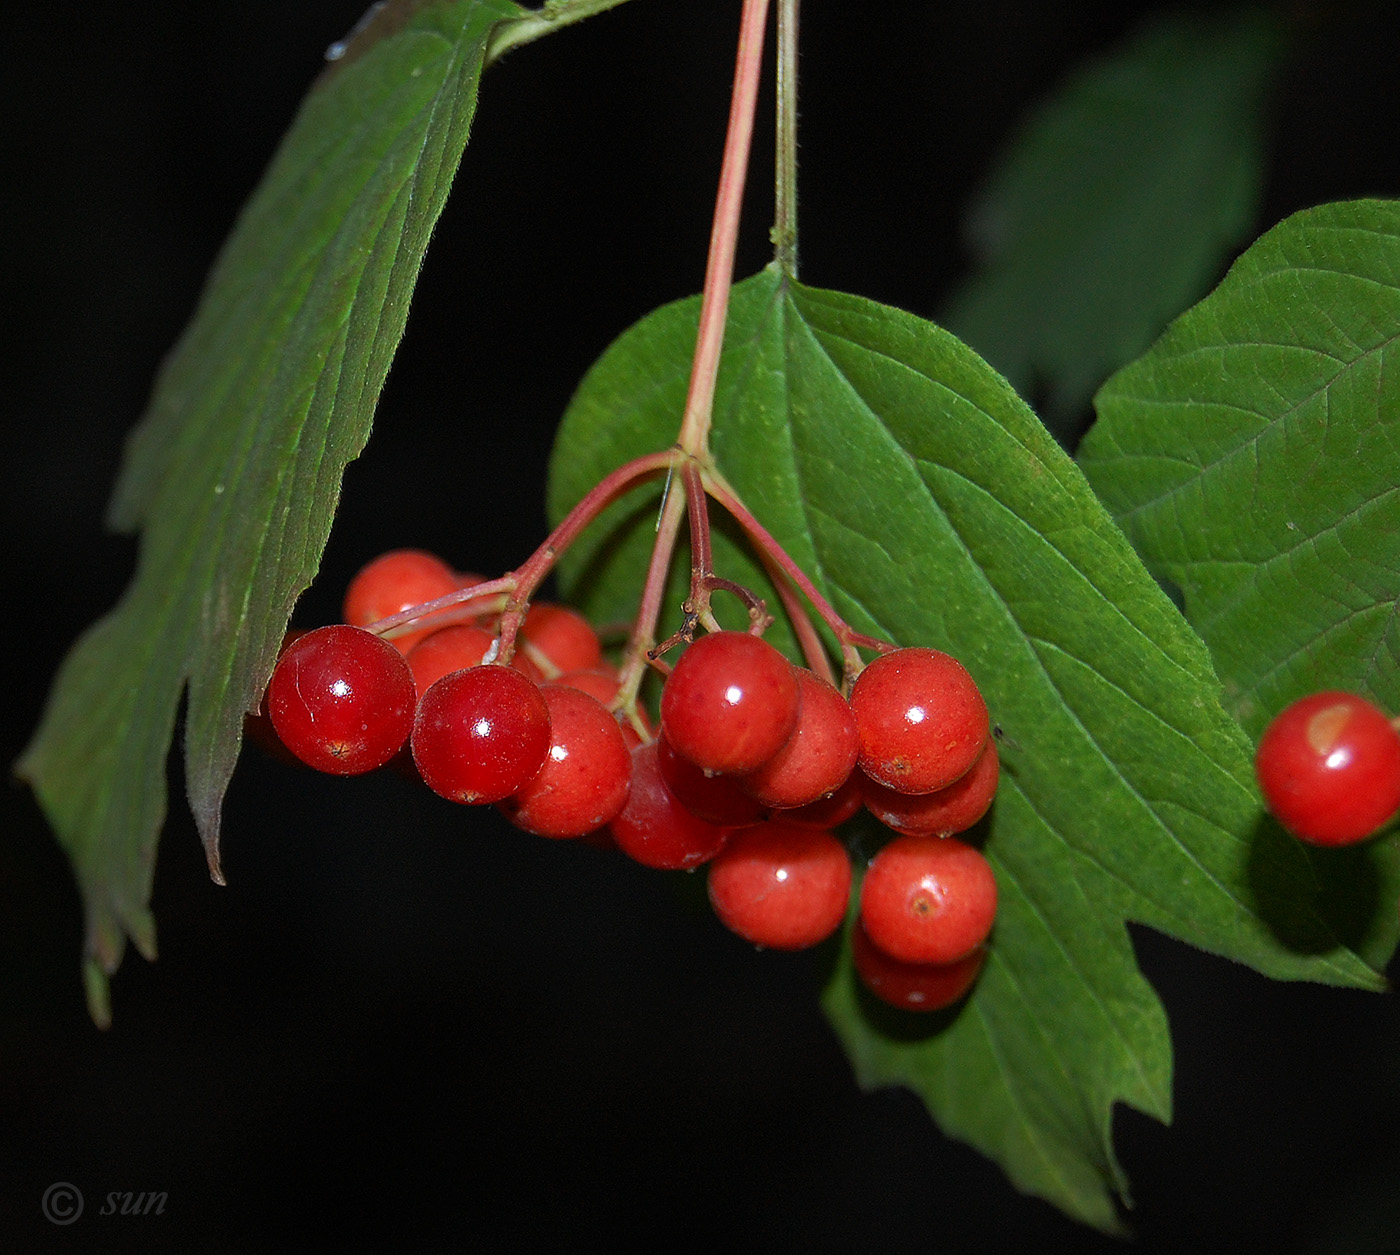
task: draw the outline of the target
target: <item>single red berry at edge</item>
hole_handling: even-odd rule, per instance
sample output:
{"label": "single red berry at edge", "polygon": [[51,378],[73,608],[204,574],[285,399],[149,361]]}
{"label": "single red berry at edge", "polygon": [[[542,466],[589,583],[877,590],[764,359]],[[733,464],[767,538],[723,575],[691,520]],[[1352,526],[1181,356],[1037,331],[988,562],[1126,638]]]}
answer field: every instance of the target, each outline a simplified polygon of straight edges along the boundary
{"label": "single red berry at edge", "polygon": [[953,837],[899,836],[880,850],[870,864],[861,886],[860,917],[872,942],[889,955],[909,963],[951,963],[972,952],[988,937],[995,915],[998,890],[989,864],[979,851]]}
{"label": "single red berry at edge", "polygon": [[883,824],[896,832],[906,835],[947,835],[962,832],[974,826],[992,805],[999,778],[999,757],[994,741],[990,737],[976,763],[953,784],[929,794],[905,794],[885,787],[864,776],[860,776],[863,801],[870,813]]}
{"label": "single red berry at edge", "polygon": [[538,686],[513,668],[488,663],[449,673],[430,686],[419,701],[411,739],[414,761],[425,783],[441,796],[465,804],[497,802],[520,790],[541,769],[550,745],[549,710]]}
{"label": "single red berry at edge", "polygon": [[1400,734],[1381,711],[1363,698],[1346,692],[1324,691],[1298,700],[1279,714],[1264,732],[1255,755],[1256,774],[1267,805],[1282,825],[1304,841],[1321,846],[1341,846],[1364,840],[1386,825],[1400,809]]}
{"label": "single red berry at edge", "polygon": [[757,636],[738,631],[719,631],[695,640],[683,651],[663,687],[660,710],[662,730],[675,750],[705,771],[739,774],[755,770],[782,748],[796,727],[800,711],[800,689],[793,667],[779,651]]}
{"label": "single red berry at edge", "polygon": [[521,789],[499,803],[500,809],[515,826],[537,835],[553,838],[576,838],[601,828],[620,812],[628,797],[632,760],[617,720],[598,700],[580,689],[549,683],[539,688],[549,710],[551,738],[542,768]]}
{"label": "single red berry at edge", "polygon": [[631,788],[626,804],[609,826],[614,842],[630,858],[652,868],[674,870],[694,868],[712,859],[724,846],[733,830],[706,822],[688,811],[671,793],[660,773],[655,741],[633,748]]}
{"label": "single red berry at edge", "polygon": [[363,774],[387,763],[403,745],[412,726],[416,693],[406,661],[390,644],[360,628],[342,624],[326,626],[303,634],[286,647],[276,666],[267,693],[268,714],[279,739],[297,758],[320,771],[343,775]]}
{"label": "single red berry at edge", "polygon": [[859,765],[872,780],[903,793],[929,793],[948,786],[970,769],[987,741],[990,725],[988,710],[977,685],[963,665],[950,655],[927,647],[909,647],[881,655],[865,667],[852,686],[850,701],[860,741]]}
{"label": "single red berry at edge", "polygon": [[[366,626],[416,605],[437,599],[463,586],[463,581],[477,578],[460,576],[437,556],[423,550],[401,549],[382,554],[360,569],[347,587],[342,611],[346,624]],[[393,637],[391,642],[399,651],[406,654],[433,629],[426,629]]]}
{"label": "single red berry at edge", "polygon": [[785,809],[804,806],[832,794],[846,782],[855,767],[859,747],[855,720],[847,701],[835,687],[807,669],[794,668],[801,693],[800,717],[795,729],[783,747],[754,771],[739,778],[740,784],[751,796],[769,807]]}
{"label": "single red berry at edge", "polygon": [[852,931],[852,957],[858,977],[872,994],[889,1005],[905,1010],[924,1013],[933,1012],[949,1007],[965,997],[978,976],[986,956],[986,947],[979,947],[964,958],[945,964],[916,964],[904,962],[887,954],[874,945],[858,920]]}
{"label": "single red berry at edge", "polygon": [[832,934],[845,918],[851,887],[850,861],[843,845],[828,831],[787,823],[778,818],[738,831],[709,865],[708,892],[714,911],[727,928],[754,944],[779,950],[799,950],[814,946]]}

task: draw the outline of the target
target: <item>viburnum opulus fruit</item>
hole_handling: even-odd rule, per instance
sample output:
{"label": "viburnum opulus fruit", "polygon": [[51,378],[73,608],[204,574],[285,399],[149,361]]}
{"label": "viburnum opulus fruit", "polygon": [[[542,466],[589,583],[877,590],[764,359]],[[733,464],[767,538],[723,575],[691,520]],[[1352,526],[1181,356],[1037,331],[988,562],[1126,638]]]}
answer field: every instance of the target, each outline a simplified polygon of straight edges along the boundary
{"label": "viburnum opulus fruit", "polygon": [[794,951],[815,945],[836,931],[845,916],[851,885],[850,861],[843,845],[830,832],[773,819],[738,831],[708,866],[708,894],[716,914],[730,930],[759,946]]}
{"label": "viburnum opulus fruit", "polygon": [[800,715],[794,730],[782,747],[757,768],[739,778],[741,786],[750,796],[770,807],[784,809],[801,807],[829,796],[846,782],[855,766],[859,748],[856,725],[850,706],[835,687],[805,668],[795,668],[800,691]]}
{"label": "viburnum opulus fruit", "polygon": [[870,863],[861,886],[860,918],[871,940],[885,953],[909,963],[951,963],[970,953],[987,939],[996,913],[997,891],[992,869],[978,850],[952,837],[898,836],[881,849]]}
{"label": "viburnum opulus fruit", "polygon": [[966,995],[977,978],[986,956],[986,947],[979,947],[963,958],[942,964],[909,963],[887,954],[871,941],[862,924],[858,920],[852,931],[853,964],[860,980],[873,995],[890,1005],[905,1010],[919,1012],[934,1012],[953,1005]]}
{"label": "viburnum opulus fruit", "polygon": [[801,702],[799,685],[793,667],[778,650],[755,635],[733,631],[719,631],[695,640],[684,650],[664,685],[660,710],[662,731],[674,749],[704,771],[738,774],[753,771],[781,749],[797,726]]}
{"label": "viburnum opulus fruit", "polygon": [[1300,699],[1281,712],[1264,732],[1256,751],[1256,774],[1267,805],[1282,825],[1307,842],[1323,846],[1340,846],[1363,840],[1379,830],[1400,811],[1400,733],[1381,711],[1361,697],[1344,692],[1324,691]]}
{"label": "viburnum opulus fruit", "polygon": [[989,808],[994,798],[999,778],[999,757],[994,741],[989,738],[974,765],[953,783],[931,793],[915,794],[902,793],[879,784],[866,777],[860,777],[863,798],[866,808],[885,826],[904,835],[948,835],[965,831],[977,823]]}
{"label": "viburnum opulus fruit", "polygon": [[406,656],[420,695],[439,679],[451,672],[480,664],[495,643],[495,636],[483,627],[473,624],[459,624],[438,629],[423,637],[407,652]]}
{"label": "viburnum opulus fruit", "polygon": [[648,742],[633,749],[630,793],[622,811],[610,822],[609,829],[618,848],[634,860],[652,868],[674,870],[694,868],[709,861],[723,848],[733,829],[705,821],[686,809],[674,796],[663,779],[658,762],[656,742]]}
{"label": "viburnum opulus fruit", "polygon": [[[422,603],[433,601],[463,586],[464,580],[475,581],[475,576],[460,576],[438,557],[424,550],[402,549],[384,553],[361,568],[346,590],[342,612],[346,623],[358,626],[366,626]],[[410,632],[394,637],[392,643],[399,651],[406,654],[433,629],[429,628]]]}
{"label": "viburnum opulus fruit", "polygon": [[435,792],[451,800],[467,804],[497,802],[517,792],[541,769],[550,745],[549,710],[538,686],[514,668],[488,663],[453,672],[433,683],[419,700],[411,738],[414,761],[423,780]]}
{"label": "viburnum opulus fruit", "polygon": [[298,759],[323,772],[345,775],[363,774],[387,763],[403,745],[413,724],[416,690],[407,663],[393,646],[360,628],[342,624],[325,626],[302,634],[285,648],[274,670],[267,692],[268,714],[279,739]]}
{"label": "viburnum opulus fruit", "polygon": [[910,647],[883,654],[863,669],[852,687],[850,702],[859,737],[859,765],[871,779],[899,792],[915,794],[937,791],[954,782],[973,766],[990,732],[990,720],[984,699],[968,671],[953,656],[931,648]]}
{"label": "viburnum opulus fruit", "polygon": [[541,768],[522,787],[498,804],[514,825],[537,835],[555,838],[573,838],[593,832],[615,818],[627,800],[631,773],[631,757],[617,720],[595,697],[576,688],[560,684],[547,684],[539,688],[549,712],[550,743]]}

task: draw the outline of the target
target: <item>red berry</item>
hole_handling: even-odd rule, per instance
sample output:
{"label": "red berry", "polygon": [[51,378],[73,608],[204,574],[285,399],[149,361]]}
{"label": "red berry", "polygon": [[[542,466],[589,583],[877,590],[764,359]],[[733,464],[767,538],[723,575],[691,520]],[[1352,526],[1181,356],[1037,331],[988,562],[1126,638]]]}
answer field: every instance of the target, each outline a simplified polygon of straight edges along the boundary
{"label": "red berry", "polygon": [[1256,773],[1267,804],[1280,823],[1304,841],[1323,846],[1340,846],[1366,839],[1387,823],[1400,809],[1400,734],[1381,711],[1359,696],[1329,690],[1305,697],[1286,708],[1267,728],[1256,751]]}
{"label": "red berry", "polygon": [[952,837],[900,836],[881,849],[871,862],[862,884],[860,917],[872,941],[887,954],[910,963],[951,963],[970,953],[986,939],[995,917],[997,894],[995,880],[989,864],[979,851]]}
{"label": "red berry", "polygon": [[595,698],[576,688],[551,684],[539,688],[550,713],[550,745],[542,767],[519,791],[499,804],[503,813],[518,827],[534,834],[554,838],[578,837],[604,826],[620,812],[628,796],[632,759],[616,719]]}
{"label": "red berry", "polygon": [[901,834],[945,836],[967,830],[977,823],[989,808],[995,795],[999,776],[999,757],[993,740],[989,738],[976,763],[954,783],[932,793],[915,795],[900,793],[862,777],[862,796],[867,809],[883,824]]}
{"label": "red berry", "polygon": [[[403,549],[385,553],[364,566],[351,581],[344,598],[343,615],[346,623],[364,627],[413,606],[439,598],[462,586],[460,577],[438,557],[423,550]],[[391,642],[401,653],[406,653],[432,629],[395,636]]]}
{"label": "red berry", "polygon": [[850,694],[850,704],[856,720],[860,744],[859,766],[875,781],[902,793],[928,793],[946,787],[965,773],[977,759],[990,732],[987,706],[969,672],[952,656],[931,648],[913,647],[894,651],[876,658],[859,674]]}
{"label": "red berry", "polygon": [[773,808],[792,808],[807,805],[833,793],[847,780],[856,764],[859,749],[855,720],[848,703],[836,688],[807,669],[794,668],[801,693],[800,715],[796,728],[785,744],[756,770],[740,778],[744,789],[759,801]]}
{"label": "red berry", "polygon": [[476,625],[452,625],[432,632],[420,640],[406,655],[420,695],[439,679],[451,672],[480,664],[495,642],[494,634]]}
{"label": "red berry", "polygon": [[279,739],[300,760],[321,771],[344,775],[361,774],[386,764],[402,746],[412,727],[415,693],[412,676],[401,655],[387,642],[355,626],[329,625],[301,635],[286,648],[276,666],[267,693],[268,714]]}
{"label": "red berry", "polygon": [[755,823],[764,817],[766,808],[745,791],[737,777],[720,774],[709,774],[676,752],[662,733],[656,739],[657,762],[662,777],[671,793],[691,813],[710,823],[722,826],[741,826]]}
{"label": "red berry", "polygon": [[[551,675],[596,668],[602,664],[602,651],[598,636],[585,617],[571,607],[547,602],[532,603],[520,628],[519,636],[533,651],[537,651],[549,665]],[[532,656],[531,660],[538,666],[541,660]]]}
{"label": "red berry", "polygon": [[960,960],[945,964],[917,964],[904,962],[885,953],[874,944],[858,921],[852,932],[853,959],[857,975],[872,994],[894,1007],[917,1012],[933,1012],[951,1006],[965,996],[979,973],[986,955],[985,947],[980,947]]}
{"label": "red berry", "polygon": [[660,869],[690,869],[709,861],[723,848],[732,830],[708,823],[686,810],[665,785],[657,760],[656,742],[640,745],[632,751],[632,782],[627,804],[608,827],[617,846],[631,858],[647,866]]}
{"label": "red berry", "polygon": [[464,804],[496,802],[517,792],[541,769],[550,745],[549,709],[538,687],[512,668],[491,664],[456,671],[436,681],[420,698],[411,741],[415,763],[426,784],[440,795]]}
{"label": "red berry", "polygon": [[736,774],[753,771],[783,747],[796,726],[800,709],[800,691],[794,669],[781,652],[754,635],[724,630],[697,639],[685,649],[665,683],[661,700],[661,726],[674,749],[703,770]]}
{"label": "red berry", "polygon": [[851,886],[850,862],[844,847],[829,831],[773,820],[739,831],[709,865],[708,893],[715,912],[727,928],[756,945],[783,950],[797,950],[813,946],[832,934],[845,917]]}

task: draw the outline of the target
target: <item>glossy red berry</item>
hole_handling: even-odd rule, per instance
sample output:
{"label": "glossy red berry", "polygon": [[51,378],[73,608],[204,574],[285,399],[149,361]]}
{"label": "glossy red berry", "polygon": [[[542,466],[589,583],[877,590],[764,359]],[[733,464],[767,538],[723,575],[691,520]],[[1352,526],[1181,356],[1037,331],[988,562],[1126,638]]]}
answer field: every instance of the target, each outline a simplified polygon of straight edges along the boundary
{"label": "glossy red berry", "polygon": [[[343,603],[344,622],[354,625],[366,626],[410,607],[442,597],[462,586],[462,578],[434,554],[415,549],[401,549],[382,554],[360,569],[348,586]],[[390,642],[401,652],[407,654],[432,628],[396,636]]]}
{"label": "glossy red berry", "polygon": [[853,961],[858,977],[870,992],[891,1006],[915,1012],[934,1012],[955,1004],[966,995],[978,976],[986,956],[986,948],[980,947],[960,960],[945,964],[912,964],[892,957],[876,947],[858,921],[852,932]]}
{"label": "glossy red berry", "polygon": [[359,628],[341,624],[323,627],[300,636],[282,652],[267,692],[268,714],[279,739],[298,759],[321,771],[344,775],[362,774],[386,764],[402,746],[411,729],[416,696],[412,676],[402,656],[389,643]]}
{"label": "glossy red berry", "polygon": [[411,738],[414,761],[425,783],[438,794],[464,804],[497,802],[517,792],[540,771],[550,745],[549,710],[538,686],[513,668],[490,664],[453,672],[436,681],[420,698]]}
{"label": "glossy red berry", "polygon": [[708,890],[713,909],[727,928],[756,945],[783,950],[798,950],[813,946],[832,934],[845,918],[851,886],[850,862],[844,846],[829,831],[772,820],[738,831],[709,865]]}
{"label": "glossy red berry", "polygon": [[994,741],[990,737],[976,763],[953,784],[929,794],[905,794],[887,788],[862,776],[862,796],[867,809],[882,823],[896,832],[907,835],[948,835],[965,831],[977,823],[989,808],[994,798],[999,778],[999,758]]}
{"label": "glossy red berry", "polygon": [[550,745],[541,768],[523,787],[498,805],[513,825],[537,835],[555,838],[574,838],[600,829],[620,812],[628,797],[632,760],[617,721],[597,699],[576,688],[551,684],[539,688],[550,713]]}
{"label": "glossy red berry", "polygon": [[1328,691],[1307,696],[1286,708],[1267,728],[1256,751],[1256,774],[1268,807],[1282,825],[1304,841],[1323,846],[1340,846],[1364,840],[1386,824],[1400,809],[1400,734],[1381,711],[1364,699],[1346,692]]}
{"label": "glossy red berry", "polygon": [[859,748],[855,720],[847,701],[836,688],[807,669],[794,668],[801,696],[799,721],[786,743],[756,770],[740,778],[743,788],[754,798],[772,808],[799,808],[834,793],[849,777],[856,764]]}
{"label": "glossy red berry", "polygon": [[990,724],[986,703],[968,671],[953,656],[931,648],[913,647],[897,650],[874,659],[858,676],[849,697],[860,740],[859,765],[872,780],[903,793],[928,793],[946,787],[972,767],[987,740]]}
{"label": "glossy red berry", "polygon": [[800,690],[793,667],[779,651],[755,635],[733,631],[720,631],[697,639],[685,649],[665,683],[661,700],[661,727],[674,749],[703,770],[735,774],[753,771],[781,749],[795,729],[800,711]]}
{"label": "glossy red berry", "polygon": [[688,811],[672,794],[662,778],[657,760],[656,744],[652,741],[633,749],[630,793],[625,806],[608,827],[618,848],[634,860],[652,868],[673,870],[694,868],[711,860],[726,844],[732,829],[708,823]]}
{"label": "glossy red berry", "polygon": [[979,851],[953,837],[899,836],[882,848],[871,862],[862,884],[860,917],[871,940],[888,955],[910,963],[951,963],[972,952],[988,937],[995,915],[997,899],[995,880],[989,864]]}

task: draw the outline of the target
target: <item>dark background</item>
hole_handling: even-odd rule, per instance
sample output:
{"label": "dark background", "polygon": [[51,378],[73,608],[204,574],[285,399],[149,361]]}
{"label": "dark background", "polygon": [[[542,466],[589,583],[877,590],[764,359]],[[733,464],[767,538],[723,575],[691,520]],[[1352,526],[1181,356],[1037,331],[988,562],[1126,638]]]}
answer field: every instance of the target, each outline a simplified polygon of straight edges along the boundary
{"label": "dark background", "polygon": [[[297,773],[248,752],[225,807],[227,889],[210,884],[177,781],[155,879],[160,962],[129,955],[113,986],[115,1027],[102,1034],[87,1021],[80,985],[81,907],[65,860],[23,786],[0,792],[0,1250],[329,1249],[422,1250],[611,1242],[626,1235],[649,1249],[689,1236],[715,1250],[1126,1250],[1013,1191],[995,1166],[940,1135],[908,1092],[860,1093],[815,1003],[812,958],[758,953],[724,933],[704,908],[701,878],[668,878],[579,847],[524,838],[491,814],[459,811],[390,776],[344,781]],[[0,543],[8,592],[3,760],[13,761],[36,723],[49,677],[75,634],[117,599],[136,549],[100,526],[124,434],[140,414],[155,366],[187,318],[206,267],[331,43],[358,18],[362,0],[245,1],[237,5],[29,5],[8,15],[3,67],[5,375]],[[582,371],[619,330],[656,305],[700,287],[739,7],[708,0],[637,1],[515,54],[489,73],[457,191],[443,218],[366,456],[351,467],[322,574],[298,613],[309,624],[335,618],[341,588],[361,562],[386,548],[419,544],[486,573],[514,566],[543,535],[543,468],[553,427]],[[1282,984],[1139,930],[1138,954],[1172,1016],[1177,1062],[1174,1128],[1119,1110],[1117,1144],[1134,1188],[1137,1251],[1391,1251],[1400,1239],[1400,1021],[1393,998]],[[961,267],[958,214],[1016,116],[1082,57],[1111,46],[1154,5],[1126,4],[853,5],[809,2],[804,18],[802,276],[932,316]],[[1400,26],[1393,8],[1361,6],[1330,13],[1281,84],[1274,159],[1260,227],[1328,198],[1400,193]],[[767,261],[771,145],[761,131],[738,270],[748,274]],[[39,1198],[54,1180],[82,1188],[88,1211],[68,1229],[44,1223]],[[161,1217],[99,1217],[108,1191],[166,1191]]]}

